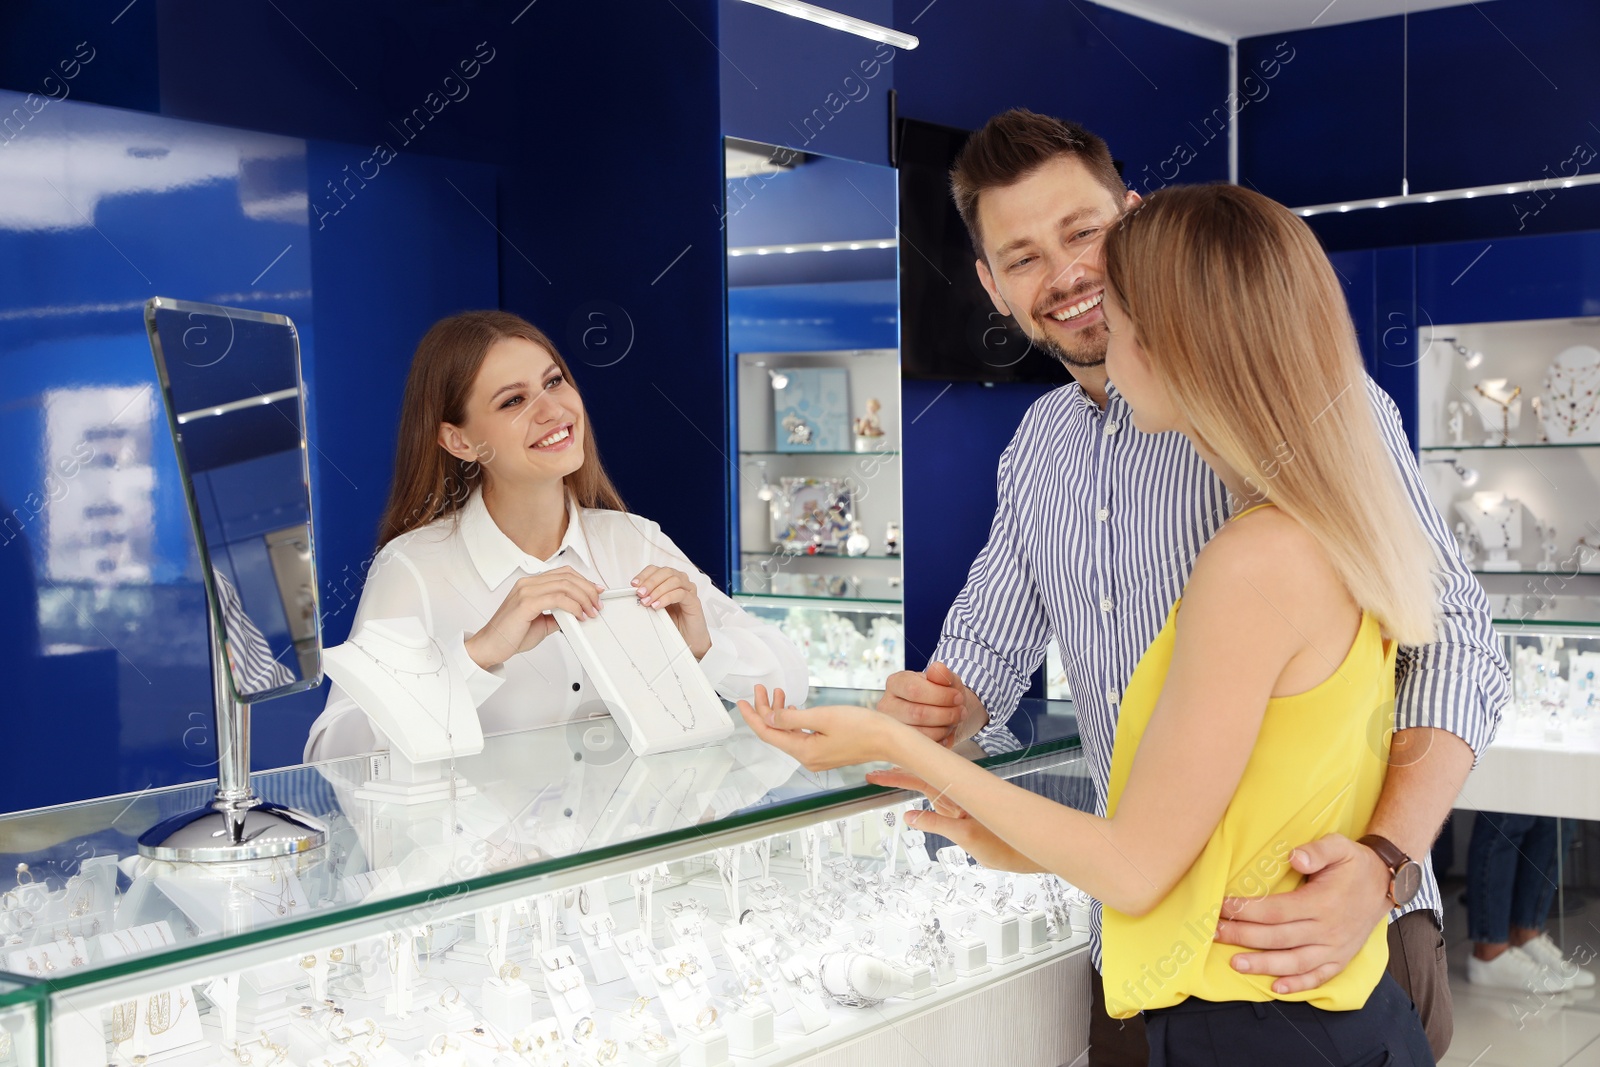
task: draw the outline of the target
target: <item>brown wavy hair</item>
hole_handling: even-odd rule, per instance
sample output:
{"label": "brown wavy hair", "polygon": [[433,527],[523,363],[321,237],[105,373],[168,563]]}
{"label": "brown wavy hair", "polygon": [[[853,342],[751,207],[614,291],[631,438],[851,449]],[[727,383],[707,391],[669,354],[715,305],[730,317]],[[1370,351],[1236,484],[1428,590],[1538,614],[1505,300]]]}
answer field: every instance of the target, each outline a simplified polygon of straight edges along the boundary
{"label": "brown wavy hair", "polygon": [[1268,500],[1303,525],[1321,546],[1353,598],[1403,645],[1424,645],[1435,640],[1438,607],[1433,581],[1436,558],[1377,426],[1353,323],[1338,278],[1312,230],[1289,209],[1247,188],[1220,184],[1163,188],[1124,215],[1106,237],[1105,276],[1110,292],[1128,315],[1153,371],[1201,442],[1248,482],[1252,503]]}
{"label": "brown wavy hair", "polygon": [[[459,425],[464,421],[467,398],[491,346],[507,338],[523,338],[546,350],[569,383],[573,382],[570,367],[546,333],[515,314],[495,309],[463,312],[436,322],[418,344],[411,364],[403,397],[393,482],[378,534],[378,547],[406,533],[460,510],[485,477],[481,463],[464,461],[446,451],[437,441],[441,422]],[[626,507],[600,461],[591,418],[585,417],[584,462],[564,480],[567,492],[580,507],[624,511]]]}

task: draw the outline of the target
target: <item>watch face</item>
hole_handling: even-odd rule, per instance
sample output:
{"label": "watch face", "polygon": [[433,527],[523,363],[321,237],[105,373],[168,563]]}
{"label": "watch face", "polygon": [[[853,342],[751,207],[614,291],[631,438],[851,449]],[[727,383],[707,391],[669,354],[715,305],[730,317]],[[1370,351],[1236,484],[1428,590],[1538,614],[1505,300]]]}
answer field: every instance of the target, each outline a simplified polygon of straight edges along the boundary
{"label": "watch face", "polygon": [[1396,906],[1403,906],[1411,902],[1420,890],[1422,883],[1422,866],[1415,861],[1408,861],[1394,872],[1393,881],[1393,898]]}

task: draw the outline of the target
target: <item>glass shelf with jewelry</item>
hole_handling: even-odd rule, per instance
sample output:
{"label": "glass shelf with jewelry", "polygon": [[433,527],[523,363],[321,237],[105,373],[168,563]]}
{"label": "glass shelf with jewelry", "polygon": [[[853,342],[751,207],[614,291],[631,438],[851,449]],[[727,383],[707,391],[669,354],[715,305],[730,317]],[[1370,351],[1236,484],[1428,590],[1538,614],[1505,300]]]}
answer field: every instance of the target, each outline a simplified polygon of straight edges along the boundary
{"label": "glass shelf with jewelry", "polygon": [[824,684],[876,687],[903,661],[899,635],[902,629],[901,485],[899,352],[889,348],[782,352],[740,352],[732,357],[737,401],[731,445],[739,458],[733,543],[739,566],[730,590],[745,607],[779,623],[807,651],[813,673]]}
{"label": "glass shelf with jewelry", "polygon": [[1454,531],[1463,558],[1492,595],[1543,594],[1600,594],[1600,318],[1431,325],[1420,332],[1418,341],[1419,441],[1424,482],[1431,498]]}
{"label": "glass shelf with jewelry", "polygon": [[1555,743],[1583,739],[1591,744],[1600,739],[1600,596],[1515,594],[1489,596],[1495,627],[1504,640],[1506,657],[1511,669],[1511,698],[1503,714],[1496,742],[1509,743],[1532,741]]}
{"label": "glass shelf with jewelry", "polygon": [[[14,1050],[2,1067],[78,1067],[85,1064],[278,1064],[311,1067],[664,1064],[830,1064],[869,1041],[887,1057],[909,1054],[929,1013],[970,1013],[965,1061],[982,1062],[1008,1004],[1034,1001],[1086,976],[1087,898],[1055,878],[987,871],[904,824],[921,797],[866,784],[863,768],[811,774],[740,727],[730,739],[693,750],[636,758],[605,718],[497,737],[481,754],[456,760],[457,794],[406,805],[378,788],[388,771],[383,753],[255,775],[261,796],[311,812],[330,828],[326,846],[292,857],[231,863],[172,863],[140,858],[126,831],[193,803],[189,786],[0,817],[7,885],[0,894],[0,1038]],[[1030,789],[1065,801],[1088,793],[1070,719],[1026,709],[1012,721],[1020,736],[993,737],[967,753]],[[1068,1026],[1009,1062],[1048,1067],[1072,1060],[1087,1037]],[[869,704],[875,693],[830,691],[825,699]],[[50,1022],[41,1042],[29,1027],[46,1001]]]}

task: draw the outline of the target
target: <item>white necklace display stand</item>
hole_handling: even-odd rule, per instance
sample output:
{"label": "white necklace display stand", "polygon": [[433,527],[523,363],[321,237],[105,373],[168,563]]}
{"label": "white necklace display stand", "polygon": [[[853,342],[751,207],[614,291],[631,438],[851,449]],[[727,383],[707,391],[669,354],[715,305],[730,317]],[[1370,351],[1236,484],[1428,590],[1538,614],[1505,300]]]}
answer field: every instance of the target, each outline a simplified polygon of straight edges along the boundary
{"label": "white necklace display stand", "polygon": [[1470,523],[1487,558],[1477,564],[1480,569],[1487,571],[1515,571],[1521,569],[1521,562],[1512,557],[1512,553],[1521,548],[1524,511],[1522,503],[1501,493],[1481,492],[1473,495],[1470,500],[1458,502],[1455,506],[1458,513]]}
{"label": "white necklace display stand", "polygon": [[464,675],[440,643],[428,634],[418,618],[407,618],[366,621],[344,644],[323,651],[325,670],[371,719],[375,728],[390,740],[388,779],[371,781],[355,792],[358,798],[405,804],[417,804],[471,795],[473,787],[455,777],[451,764],[456,757],[478,754],[484,746],[481,724]]}
{"label": "white necklace display stand", "polygon": [[646,608],[632,588],[602,592],[600,615],[585,621],[559,609],[553,613],[571,647],[615,719],[619,722],[630,747],[637,756],[696,747],[730,736],[733,722],[666,610]]}

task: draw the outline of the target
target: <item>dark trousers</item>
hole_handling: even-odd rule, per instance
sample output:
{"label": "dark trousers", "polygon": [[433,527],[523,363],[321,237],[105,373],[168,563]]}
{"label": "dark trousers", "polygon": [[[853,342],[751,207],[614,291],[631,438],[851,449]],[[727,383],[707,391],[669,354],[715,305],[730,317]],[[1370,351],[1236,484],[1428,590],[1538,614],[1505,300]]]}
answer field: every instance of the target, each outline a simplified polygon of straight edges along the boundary
{"label": "dark trousers", "polygon": [[1284,1063],[1327,1064],[1331,1067],[1433,1067],[1435,1060],[1412,1002],[1393,979],[1386,973],[1360,1010],[1328,1011],[1297,1002],[1207,1002],[1193,997],[1173,1007],[1145,1012],[1150,1067],[1276,1067]]}
{"label": "dark trousers", "polygon": [[[1441,1058],[1449,1047],[1454,1028],[1444,941],[1431,911],[1417,910],[1388,925],[1389,958],[1388,975],[1416,1009],[1434,1058]],[[1152,1060],[1143,1016],[1117,1020],[1107,1016],[1101,980],[1097,974],[1091,980],[1089,1067],[1146,1067],[1158,1061]],[[1267,1063],[1300,1062],[1292,1058],[1284,1059],[1281,1047],[1278,1059],[1260,1061]],[[1308,1056],[1304,1062],[1323,1063],[1314,1056]],[[1396,1064],[1413,1062],[1396,1058]],[[1351,1013],[1318,1012],[1327,1015]]]}

